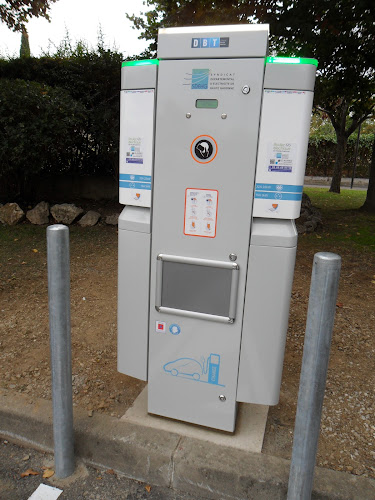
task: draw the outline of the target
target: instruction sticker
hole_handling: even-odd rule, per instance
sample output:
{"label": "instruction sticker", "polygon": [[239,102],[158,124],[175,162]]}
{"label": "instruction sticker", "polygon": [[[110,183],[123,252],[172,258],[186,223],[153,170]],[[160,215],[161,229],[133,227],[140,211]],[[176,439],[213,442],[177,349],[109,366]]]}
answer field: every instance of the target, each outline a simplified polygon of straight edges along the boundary
{"label": "instruction sticker", "polygon": [[297,145],[294,143],[274,142],[272,143],[268,143],[268,159],[267,168],[268,172],[277,172],[292,173],[295,166],[295,162]]}
{"label": "instruction sticker", "polygon": [[187,188],[185,192],[185,207],[184,230],[184,235],[204,237],[215,238],[216,234],[217,213],[218,203],[218,190],[211,190],[191,188]]}
{"label": "instruction sticker", "polygon": [[126,163],[143,164],[142,137],[127,137],[126,144]]}

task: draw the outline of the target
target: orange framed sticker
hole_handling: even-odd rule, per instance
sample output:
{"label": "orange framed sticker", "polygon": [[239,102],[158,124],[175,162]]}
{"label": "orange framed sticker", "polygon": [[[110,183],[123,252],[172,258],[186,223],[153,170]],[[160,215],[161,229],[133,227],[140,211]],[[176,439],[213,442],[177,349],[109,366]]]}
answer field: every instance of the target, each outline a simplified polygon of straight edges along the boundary
{"label": "orange framed sticker", "polygon": [[216,234],[218,202],[218,191],[214,190],[195,188],[187,188],[185,191],[185,203],[184,226],[184,234],[188,236],[193,236],[215,238]]}
{"label": "orange framed sticker", "polygon": [[213,161],[217,155],[218,149],[217,143],[214,138],[208,135],[199,135],[193,140],[191,144],[190,151],[192,158],[197,162],[201,164],[207,164]]}

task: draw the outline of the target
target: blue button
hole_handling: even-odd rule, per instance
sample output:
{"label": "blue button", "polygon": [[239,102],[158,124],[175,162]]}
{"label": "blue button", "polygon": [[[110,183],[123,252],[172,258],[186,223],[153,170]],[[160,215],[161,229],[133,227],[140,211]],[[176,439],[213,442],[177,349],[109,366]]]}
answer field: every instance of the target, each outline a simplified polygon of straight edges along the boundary
{"label": "blue button", "polygon": [[169,328],[170,333],[174,335],[176,335],[180,334],[181,330],[180,326],[177,324],[171,324]]}

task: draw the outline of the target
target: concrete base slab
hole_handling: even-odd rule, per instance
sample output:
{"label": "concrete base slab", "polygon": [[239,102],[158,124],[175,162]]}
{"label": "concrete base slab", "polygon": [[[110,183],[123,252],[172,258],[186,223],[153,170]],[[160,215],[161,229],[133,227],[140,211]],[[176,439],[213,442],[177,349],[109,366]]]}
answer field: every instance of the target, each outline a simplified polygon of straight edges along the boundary
{"label": "concrete base slab", "polygon": [[151,428],[171,432],[179,435],[193,438],[232,448],[258,453],[262,450],[268,411],[269,406],[240,403],[237,416],[236,429],[234,433],[230,433],[186,423],[147,413],[147,406],[148,392],[147,385],[137,398],[132,407],[127,410],[121,420]]}

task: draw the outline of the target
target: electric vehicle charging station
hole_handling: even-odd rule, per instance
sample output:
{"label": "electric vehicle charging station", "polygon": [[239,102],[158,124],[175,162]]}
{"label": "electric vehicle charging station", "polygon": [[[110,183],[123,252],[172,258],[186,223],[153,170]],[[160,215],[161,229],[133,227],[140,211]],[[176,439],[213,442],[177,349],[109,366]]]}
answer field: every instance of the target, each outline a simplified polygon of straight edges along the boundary
{"label": "electric vehicle charging station", "polygon": [[268,57],[268,24],[160,29],[157,60],[123,62],[121,80],[120,150],[120,203],[125,205],[119,219],[118,338],[118,371],[148,382],[148,412],[154,414],[232,432],[234,428],[238,402],[272,405],[278,404],[298,234],[294,222],[300,212],[317,60],[312,59]]}

